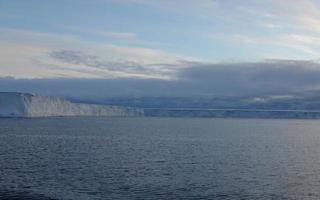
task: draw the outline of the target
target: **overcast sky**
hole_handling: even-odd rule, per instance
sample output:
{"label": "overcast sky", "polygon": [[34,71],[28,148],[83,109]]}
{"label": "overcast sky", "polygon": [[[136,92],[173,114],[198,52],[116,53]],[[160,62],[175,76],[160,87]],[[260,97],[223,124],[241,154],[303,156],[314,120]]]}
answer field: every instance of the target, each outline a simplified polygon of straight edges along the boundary
{"label": "overcast sky", "polygon": [[60,91],[88,94],[109,93],[113,95],[184,95],[283,94],[293,92],[316,90],[320,89],[320,66],[319,62],[320,44],[320,1],[311,0],[147,0],[10,0],[0,0],[0,91],[38,91],[35,86],[44,83],[42,89],[54,94]]}

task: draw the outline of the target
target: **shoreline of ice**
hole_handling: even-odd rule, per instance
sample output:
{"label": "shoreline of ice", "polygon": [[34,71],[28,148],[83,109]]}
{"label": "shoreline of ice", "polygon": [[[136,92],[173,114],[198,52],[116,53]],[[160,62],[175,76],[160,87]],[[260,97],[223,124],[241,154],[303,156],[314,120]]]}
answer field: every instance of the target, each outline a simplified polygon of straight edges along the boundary
{"label": "shoreline of ice", "polygon": [[34,117],[73,116],[143,116],[143,110],[141,109],[126,107],[117,106],[101,105],[92,104],[74,103],[60,97],[45,96],[34,94],[28,93],[6,92],[0,92],[0,117],[21,117],[30,118]]}

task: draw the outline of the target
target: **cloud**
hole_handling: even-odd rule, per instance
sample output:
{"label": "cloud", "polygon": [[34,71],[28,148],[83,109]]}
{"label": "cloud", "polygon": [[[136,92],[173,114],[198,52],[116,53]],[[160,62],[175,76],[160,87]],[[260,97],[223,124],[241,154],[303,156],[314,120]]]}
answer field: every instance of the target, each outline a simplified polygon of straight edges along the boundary
{"label": "cloud", "polygon": [[284,59],[293,59],[291,58],[300,59],[314,59],[318,58],[319,52],[320,37],[312,35],[289,33],[281,33],[283,34],[271,35],[273,36],[267,35],[243,34],[239,34],[209,35],[208,37],[214,40],[224,41],[228,43],[231,43],[236,46],[239,45],[244,49],[249,49],[254,50],[252,54],[261,59],[271,58]]}
{"label": "cloud", "polygon": [[[249,96],[258,97],[262,96],[271,99],[268,97],[286,97],[298,94],[303,94],[312,91],[318,91],[320,88],[320,65],[317,61],[299,60],[268,60],[261,62],[221,63],[209,63],[181,61],[179,65],[184,65],[176,73],[176,79],[138,78],[134,77],[103,79],[88,79],[70,78],[48,79],[0,79],[0,91],[19,91],[38,92],[51,95],[74,96],[112,97],[117,96],[152,96],[157,97],[161,96],[174,97],[206,96],[207,97],[226,97]],[[87,62],[87,58],[80,62]],[[71,59],[72,62],[78,59]]]}
{"label": "cloud", "polygon": [[295,59],[317,59],[320,52],[318,47],[319,42],[320,24],[320,14],[319,16],[320,5],[318,1],[314,0],[298,0],[293,2],[289,0],[270,0],[262,1],[248,0],[239,4],[226,1],[216,1],[218,11],[211,13],[211,22],[214,23],[215,19],[219,19],[224,25],[219,28],[212,29],[212,31],[205,34],[211,40],[215,42],[223,42],[230,45],[244,49],[249,53],[254,55],[260,59],[270,58]]}
{"label": "cloud", "polygon": [[314,61],[294,60],[269,60],[262,62],[225,63],[208,64],[198,63],[191,63],[189,67],[181,71],[179,75],[180,79],[184,80],[188,83],[194,85],[195,94],[200,87],[203,94],[235,95],[248,94],[281,94],[289,92],[297,92],[309,90],[318,89],[320,85],[319,74],[320,76],[320,64]]}
{"label": "cloud", "polygon": [[169,65],[173,66],[180,61],[180,57],[158,49],[121,46],[117,45],[91,42],[72,35],[54,34],[42,32],[37,32],[9,29],[0,29],[0,56],[2,59],[0,61],[0,71],[2,76],[12,76],[18,78],[110,78],[129,77],[152,78],[161,78],[166,79],[171,78],[175,70],[172,67],[168,68]]}
{"label": "cloud", "polygon": [[50,56],[54,59],[62,62],[68,64],[72,64],[78,66],[84,66],[100,70],[105,70],[109,72],[120,72],[129,77],[137,77],[144,78],[142,77],[151,78],[163,78],[173,76],[175,71],[174,69],[167,69],[167,64],[161,65],[163,64],[146,64],[140,63],[136,61],[122,60],[114,61],[106,60],[101,57],[93,55],[85,54],[84,52],[78,51],[62,50],[54,51],[50,52]]}
{"label": "cloud", "polygon": [[99,35],[110,38],[114,39],[127,40],[137,40],[138,38],[136,34],[131,32],[119,32],[103,31],[96,31],[98,32],[94,32],[98,35]]}
{"label": "cloud", "polygon": [[185,14],[190,14],[194,15],[203,16],[207,15],[215,9],[217,5],[218,0],[200,0],[202,1],[196,0],[164,0],[160,1],[156,0],[117,0],[117,2],[128,3],[132,4],[148,6],[150,7],[162,9],[164,10],[178,13],[185,12]]}
{"label": "cloud", "polygon": [[[173,49],[198,54],[211,56],[218,60],[233,56],[242,59],[257,62],[213,62],[208,58],[209,62],[190,62],[191,58],[157,48],[143,48],[140,39],[134,32],[98,31],[83,27],[88,32],[77,35],[57,33],[42,32],[11,29],[0,29],[0,72],[2,77],[10,76],[17,79],[3,80],[2,84],[11,90],[10,84],[31,90],[37,90],[35,86],[65,93],[81,94],[100,95],[170,95],[174,96],[203,95],[281,95],[285,93],[291,93],[316,90],[320,87],[319,76],[320,64],[313,59],[318,58],[320,41],[319,33],[320,29],[319,3],[311,0],[298,0],[294,2],[287,0],[271,0],[261,1],[249,0],[238,4],[233,1],[189,0],[165,1],[149,0],[120,0],[116,2],[140,6],[172,12],[168,17],[177,16],[178,20],[171,23],[158,24],[150,28],[156,30],[150,34],[158,31],[157,25],[161,26],[160,31],[168,30],[168,34],[158,33],[159,44],[164,40],[171,41]],[[208,41],[193,35],[184,40],[183,36],[194,31],[204,31],[216,41],[211,47]],[[110,39],[107,44],[105,40],[97,42],[89,39],[97,34]],[[120,45],[115,42],[121,40],[135,40],[129,45]],[[276,60],[256,61],[267,58],[283,58]],[[143,32],[136,26],[136,33]],[[156,13],[166,15],[166,11]],[[146,38],[151,38],[146,32]],[[98,40],[103,37],[99,37],[92,40]]]}
{"label": "cloud", "polygon": [[[255,21],[257,20],[263,22],[277,22],[278,24],[282,24],[282,27],[290,27],[298,29],[303,30],[319,31],[320,18],[319,14],[319,2],[315,0],[298,0],[293,3],[291,0],[267,0],[262,2],[258,2],[253,0],[249,0],[242,4],[236,5],[235,6],[237,9],[243,16],[252,17],[251,21]],[[268,28],[273,28],[272,26]]]}

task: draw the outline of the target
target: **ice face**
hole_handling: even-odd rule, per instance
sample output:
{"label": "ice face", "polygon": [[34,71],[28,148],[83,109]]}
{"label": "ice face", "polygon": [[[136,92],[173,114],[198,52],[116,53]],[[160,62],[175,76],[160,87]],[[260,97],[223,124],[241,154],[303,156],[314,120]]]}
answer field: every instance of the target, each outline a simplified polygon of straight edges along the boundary
{"label": "ice face", "polygon": [[86,104],[73,103],[62,98],[58,97],[54,97],[44,96],[26,93],[0,93],[0,117],[37,117],[60,116],[138,116],[143,115],[143,111],[139,109],[129,108],[123,107],[102,105]]}

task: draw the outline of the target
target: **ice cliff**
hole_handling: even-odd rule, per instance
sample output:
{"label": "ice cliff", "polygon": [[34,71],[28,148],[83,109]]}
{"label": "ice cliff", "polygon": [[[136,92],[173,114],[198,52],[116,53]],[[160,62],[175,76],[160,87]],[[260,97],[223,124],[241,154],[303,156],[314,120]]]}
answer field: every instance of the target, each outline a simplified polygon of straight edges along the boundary
{"label": "ice cliff", "polygon": [[133,108],[117,106],[100,105],[92,104],[88,104],[74,103],[59,97],[42,96],[34,94],[26,93],[0,92],[0,117],[38,117],[61,116],[139,116],[143,115],[143,110]]}
{"label": "ice cliff", "polygon": [[44,96],[34,94],[26,93],[0,92],[0,117],[38,117],[61,116],[135,116],[158,117],[206,117],[223,118],[227,117],[236,118],[279,118],[312,119],[320,119],[320,111],[318,110],[313,111],[309,110],[270,110],[248,109],[191,109],[186,108],[182,109],[150,108],[143,109],[120,106],[115,106],[91,104],[77,103],[63,99],[65,98]]}

